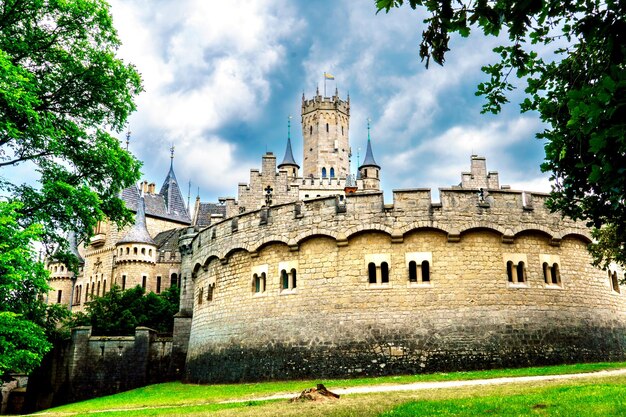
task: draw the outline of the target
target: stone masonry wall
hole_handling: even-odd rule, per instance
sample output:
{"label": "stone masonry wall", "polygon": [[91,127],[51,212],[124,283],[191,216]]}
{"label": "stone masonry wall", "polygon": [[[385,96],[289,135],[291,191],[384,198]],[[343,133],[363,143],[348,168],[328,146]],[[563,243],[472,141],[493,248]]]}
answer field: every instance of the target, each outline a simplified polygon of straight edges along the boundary
{"label": "stone masonry wall", "polygon": [[[238,215],[238,229],[233,231],[230,218],[181,241],[183,249],[181,310],[192,313],[185,379],[198,382],[393,374],[600,360],[623,359],[626,342],[625,303],[623,296],[612,289],[606,273],[592,267],[586,247],[590,235],[584,226],[548,212],[543,203],[545,196],[511,191],[492,191],[482,200],[475,190],[440,190],[441,204],[432,204],[429,190],[403,190],[394,192],[394,205],[385,205],[381,194],[347,196],[345,208],[336,198],[322,198],[303,203],[274,206],[266,214],[267,224],[261,224],[261,211]],[[409,283],[408,260],[426,254],[431,259],[429,283]],[[389,283],[369,284],[367,262],[378,259],[389,263]],[[541,259],[559,260],[560,284],[545,284]],[[507,278],[507,260],[524,259],[525,283],[511,283]],[[286,264],[297,269],[297,288],[282,290],[279,270]],[[252,279],[253,271],[267,271],[266,291],[256,293]]]}

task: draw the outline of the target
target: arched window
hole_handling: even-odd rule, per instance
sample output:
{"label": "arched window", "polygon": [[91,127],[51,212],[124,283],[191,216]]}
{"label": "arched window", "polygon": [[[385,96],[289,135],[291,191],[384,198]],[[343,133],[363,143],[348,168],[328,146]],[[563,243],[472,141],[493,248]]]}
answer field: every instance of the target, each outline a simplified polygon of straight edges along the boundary
{"label": "arched window", "polygon": [[61,303],[62,297],[62,290],[58,290],[57,297],[57,304]]}
{"label": "arched window", "polygon": [[88,300],[89,292],[89,284],[86,284],[85,298],[85,302],[89,301]]}
{"label": "arched window", "polygon": [[103,281],[103,286],[102,295],[103,297],[106,293],[106,280]]}
{"label": "arched window", "polygon": [[551,280],[549,276],[550,272],[550,268],[547,262],[544,262],[542,266],[544,278],[544,282],[547,284],[549,284]]}
{"label": "arched window", "polygon": [[376,284],[376,267],[374,263],[372,262],[371,261],[368,265],[368,275],[369,283],[372,284]]}
{"label": "arched window", "polygon": [[266,273],[264,272],[262,273],[261,274],[261,288],[262,292],[265,292],[266,288]]}
{"label": "arched window", "polygon": [[120,248],[119,250],[119,254],[120,256],[123,255],[123,248]]}
{"label": "arched window", "polygon": [[365,169],[364,170],[364,177],[367,177],[368,176],[368,172],[367,168]]}
{"label": "arched window", "polygon": [[291,269],[292,289],[297,287],[297,276],[296,269]]}
{"label": "arched window", "polygon": [[552,283],[557,285],[560,284],[560,276],[559,267],[557,263],[554,263],[552,266],[551,270],[552,278]]}
{"label": "arched window", "polygon": [[253,277],[254,292],[257,293],[261,292],[260,291],[261,286],[260,285],[260,277],[256,274],[254,274]]}
{"label": "arched window", "polygon": [[170,279],[170,287],[176,286],[180,285],[178,283],[178,276],[176,273],[172,273]]}
{"label": "arched window", "polygon": [[425,282],[429,282],[430,280],[430,275],[429,262],[425,260],[424,260],[421,265],[421,269],[422,281]]}
{"label": "arched window", "polygon": [[310,135],[312,135],[312,130],[313,130],[312,126],[310,126]]}
{"label": "arched window", "polygon": [[525,262],[519,262],[517,266],[517,282],[523,283],[524,282],[525,282],[524,263]]}
{"label": "arched window", "polygon": [[141,254],[144,255],[145,255],[146,251],[145,253],[145,248],[141,248]]}
{"label": "arched window", "polygon": [[136,247],[134,247],[133,250],[134,255],[137,255],[138,253],[138,248]]}
{"label": "arched window", "polygon": [[417,266],[415,261],[410,261],[409,264],[409,282],[417,283]]}
{"label": "arched window", "polygon": [[[613,272],[611,276],[611,282],[613,291],[620,293],[619,283],[617,277],[617,273],[615,272]],[[610,275],[610,272],[609,273]]]}
{"label": "arched window", "polygon": [[389,270],[387,262],[382,262],[380,267],[381,271],[381,282],[384,283],[388,283],[389,281]]}
{"label": "arched window", "polygon": [[330,124],[326,123],[326,132],[329,132],[329,125]]}
{"label": "arched window", "polygon": [[128,246],[126,249],[126,254],[129,255],[130,253],[130,249]]}
{"label": "arched window", "polygon": [[122,290],[125,290],[126,284],[126,275],[122,275]]}
{"label": "arched window", "polygon": [[327,174],[326,169],[324,166],[322,169],[322,178],[326,178]]}
{"label": "arched window", "polygon": [[283,269],[281,272],[281,281],[282,289],[288,289],[289,287],[289,279],[287,271]]}
{"label": "arched window", "polygon": [[508,282],[513,282],[513,263],[512,261],[508,261],[507,264],[507,272]]}
{"label": "arched window", "polygon": [[142,278],[142,287],[145,291],[146,287],[147,281],[147,276],[143,275]]}
{"label": "arched window", "polygon": [[64,272],[64,268],[63,264],[60,268],[60,271],[63,272]]}
{"label": "arched window", "polygon": [[161,282],[162,278],[161,276],[157,276],[156,279],[156,292],[158,295],[161,291]]}
{"label": "arched window", "polygon": [[343,137],[344,134],[344,128],[345,127],[341,126],[341,131]]}
{"label": "arched window", "polygon": [[152,257],[152,249],[149,249],[148,253],[150,257],[151,255]]}
{"label": "arched window", "polygon": [[334,178],[335,176],[335,172],[333,167],[331,167],[330,170],[330,178]]}
{"label": "arched window", "polygon": [[97,288],[96,295],[99,296],[100,296],[100,281],[98,281],[97,284]]}
{"label": "arched window", "polygon": [[203,288],[200,288],[198,292],[198,296],[197,298],[199,306],[203,301]]}

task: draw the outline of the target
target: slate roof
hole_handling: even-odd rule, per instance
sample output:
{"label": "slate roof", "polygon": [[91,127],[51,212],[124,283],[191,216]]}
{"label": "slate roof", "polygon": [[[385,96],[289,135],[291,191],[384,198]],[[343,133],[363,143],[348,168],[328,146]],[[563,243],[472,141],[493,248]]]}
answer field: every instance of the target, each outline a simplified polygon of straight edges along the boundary
{"label": "slate roof", "polygon": [[376,162],[374,159],[372,150],[371,145],[371,140],[368,139],[367,148],[365,158],[359,169],[363,167],[370,166],[380,169],[380,167]]}
{"label": "slate roof", "polygon": [[278,166],[278,168],[282,168],[280,167],[285,166],[291,165],[300,168],[300,167],[296,162],[293,156],[291,143],[290,138],[288,138],[287,143],[287,145],[285,155],[282,162]]}
{"label": "slate roof", "polygon": [[195,226],[205,227],[210,225],[211,214],[219,214],[225,217],[226,215],[226,208],[224,205],[215,203],[199,203],[199,212],[195,215],[196,219],[196,223]]}
{"label": "slate roof", "polygon": [[78,259],[79,260],[79,264],[84,264],[84,260],[80,254],[78,250],[78,247],[75,233],[71,230],[68,235],[68,239],[69,249],[71,253],[75,255]]}
{"label": "slate roof", "polygon": [[187,209],[175,176],[172,163],[169,171],[159,193],[165,200],[165,205],[167,208],[168,215],[184,218],[189,225],[191,222]]}
{"label": "slate roof", "polygon": [[171,230],[164,231],[157,234],[154,239],[157,247],[160,251],[165,251],[178,252],[178,240],[180,233],[181,229],[169,229]]}
{"label": "slate roof", "polygon": [[156,245],[155,241],[153,240],[148,231],[146,226],[145,207],[143,196],[140,196],[139,202],[137,204],[137,209],[134,224],[122,239],[117,242],[117,244],[130,243],[143,243]]}
{"label": "slate roof", "polygon": [[[146,193],[144,196],[146,215],[173,221],[185,225],[191,225],[191,219],[185,207],[183,198],[175,177],[172,165],[159,194],[154,194]],[[140,189],[136,186],[132,186],[122,190],[120,197],[129,209],[136,212],[139,199],[140,199]]]}

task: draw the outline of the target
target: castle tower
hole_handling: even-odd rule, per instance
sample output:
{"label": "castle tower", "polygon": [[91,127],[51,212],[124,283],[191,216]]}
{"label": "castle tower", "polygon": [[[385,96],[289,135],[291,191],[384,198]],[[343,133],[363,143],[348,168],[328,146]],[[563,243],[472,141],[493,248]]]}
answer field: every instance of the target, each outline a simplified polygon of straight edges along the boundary
{"label": "castle tower", "polygon": [[370,130],[370,122],[368,118],[368,138],[366,154],[363,163],[358,167],[360,177],[363,181],[363,191],[378,191],[380,188],[380,170],[381,168],[374,159],[371,145]]}
{"label": "castle tower", "polygon": [[318,178],[345,178],[349,173],[350,146],[349,141],[349,126],[350,106],[349,95],[346,101],[339,99],[337,88],[333,97],[322,97],[317,89],[315,97],[307,101],[302,95],[302,110],[301,114],[303,143],[303,176],[307,178],[311,177]]}
{"label": "castle tower", "polygon": [[288,178],[293,179],[298,176],[298,172],[299,166],[295,161],[293,156],[290,138],[290,128],[291,116],[289,116],[288,123],[288,134],[287,145],[284,158],[282,162],[278,166],[279,170],[283,169],[287,171]]}
{"label": "castle tower", "polygon": [[[53,256],[47,263],[47,268],[50,273],[49,283],[50,291],[48,292],[47,303],[52,304],[58,303],[67,305],[70,311],[73,303],[75,290],[74,286],[77,276],[62,262],[61,262]],[[77,245],[75,233],[71,231],[68,236],[68,247],[70,251],[78,260],[78,274],[81,276],[85,261],[79,253]]]}
{"label": "castle tower", "polygon": [[131,288],[137,285],[142,285],[145,289],[147,280],[153,267],[156,263],[157,255],[157,245],[148,232],[146,224],[145,207],[143,192],[137,204],[137,209],[134,223],[125,236],[116,243],[116,265],[118,272],[116,282],[123,289]]}

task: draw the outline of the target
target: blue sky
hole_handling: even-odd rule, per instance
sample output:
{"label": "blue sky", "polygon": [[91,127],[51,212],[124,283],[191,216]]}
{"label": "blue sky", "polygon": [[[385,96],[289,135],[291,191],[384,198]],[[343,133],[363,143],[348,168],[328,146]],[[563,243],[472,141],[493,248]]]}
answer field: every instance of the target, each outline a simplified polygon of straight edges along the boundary
{"label": "blue sky", "polygon": [[491,50],[497,41],[476,33],[469,39],[454,37],[445,68],[433,64],[427,71],[417,56],[423,17],[408,7],[376,15],[374,0],[331,1],[327,0],[306,1],[266,0],[208,2],[201,0],[112,0],[113,18],[123,44],[118,55],[136,66],[144,78],[145,92],[137,98],[138,111],[130,117],[131,149],[144,163],[143,178],[161,185],[169,167],[169,146],[175,144],[175,171],[185,195],[190,179],[194,198],[199,187],[203,202],[222,196],[236,196],[236,183],[248,181],[250,168],[260,168],[260,157],[267,149],[282,158],[285,147],[288,115],[293,115],[292,138],[296,160],[302,161],[302,137],[300,125],[300,107],[302,92],[310,99],[318,85],[322,91],[324,70],[336,77],[326,85],[330,96],[336,86],[342,99],[350,92],[351,104],[350,137],[355,168],[358,147],[362,158],[367,138],[366,119],[371,118],[373,152],[382,169],[382,185],[389,201],[391,189],[424,187],[435,188],[459,184],[461,171],[468,170],[471,153],[487,156],[488,169],[500,171],[501,182],[520,190],[549,191],[548,175],[540,173],[539,166],[543,158],[543,144],[533,136],[543,128],[536,114],[519,115],[519,93],[512,95],[512,103],[499,115],[479,115],[483,99],[474,96],[477,83],[485,79],[479,67],[496,59]]}

